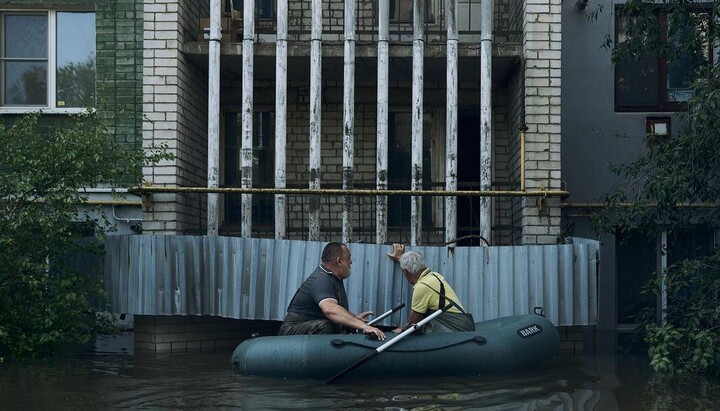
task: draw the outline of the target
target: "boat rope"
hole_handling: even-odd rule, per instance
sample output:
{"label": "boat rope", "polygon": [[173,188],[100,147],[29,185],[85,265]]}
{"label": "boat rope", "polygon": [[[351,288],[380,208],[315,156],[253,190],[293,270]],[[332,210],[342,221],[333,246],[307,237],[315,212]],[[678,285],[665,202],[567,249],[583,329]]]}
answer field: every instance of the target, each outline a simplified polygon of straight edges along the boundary
{"label": "boat rope", "polygon": [[[436,351],[468,343],[473,342],[479,345],[483,345],[487,343],[486,338],[481,336],[474,336],[474,337],[459,341],[451,344],[435,347],[423,349],[396,349],[388,348],[386,352],[400,352],[398,353],[407,352],[412,353]],[[376,347],[366,344],[351,341],[347,341],[340,339],[331,339],[331,345],[335,348],[341,348],[346,345],[351,346],[355,346],[374,350]]]}

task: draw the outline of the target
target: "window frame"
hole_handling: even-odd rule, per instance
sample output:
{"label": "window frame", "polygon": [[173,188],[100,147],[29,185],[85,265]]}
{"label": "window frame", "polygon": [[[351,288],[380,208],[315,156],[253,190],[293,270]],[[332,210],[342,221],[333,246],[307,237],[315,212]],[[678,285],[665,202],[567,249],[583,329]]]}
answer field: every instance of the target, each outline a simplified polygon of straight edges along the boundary
{"label": "window frame", "polygon": [[[648,54],[649,57],[654,57],[654,65],[658,74],[657,84],[655,86],[658,93],[658,105],[636,106],[621,105],[618,100],[620,87],[619,86],[618,64],[615,64],[613,70],[614,77],[613,81],[614,85],[614,112],[677,112],[684,111],[684,107],[685,101],[671,101],[668,97],[668,75],[670,63],[667,59],[660,56],[652,56]],[[667,12],[658,7],[652,12],[655,16],[657,26],[666,36],[667,26]],[[621,19],[616,17],[614,27],[614,38],[615,44],[619,44],[620,31],[622,23]],[[712,45],[708,45],[708,55],[711,62],[713,62],[714,58]],[[616,10],[622,7],[622,5],[618,5]],[[624,63],[630,63],[634,61],[628,61]]]}
{"label": "window frame", "polygon": [[[57,13],[72,12],[93,13],[97,16],[94,10],[77,9],[71,8],[69,9],[0,9],[0,47],[2,47],[4,28],[4,16],[10,14],[22,15],[23,14],[46,15],[48,22],[48,30],[47,43],[48,53],[47,62],[48,66],[47,73],[47,92],[45,105],[18,105],[8,106],[0,105],[0,114],[24,114],[41,111],[44,114],[76,114],[94,110],[94,107],[57,107]],[[4,82],[4,72],[0,71],[0,93],[4,92],[3,88]],[[4,49],[0,54],[0,64],[5,63]],[[97,41],[94,48],[97,54]],[[0,104],[4,104],[1,100]]]}
{"label": "window frame", "polygon": [[[650,236],[634,231],[622,234],[616,230],[614,236],[615,260],[614,264],[616,289],[614,307],[614,321],[616,330],[623,331],[635,330],[639,323],[631,321],[629,317],[639,314],[644,309],[650,308],[654,310],[658,320],[662,320],[662,314],[668,303],[664,283],[662,286],[663,292],[658,295],[649,296],[638,295],[643,285],[657,273],[662,272],[675,263],[686,258],[695,258],[704,254],[701,247],[686,248],[678,245],[677,241],[682,240],[682,236],[692,236],[693,244],[698,245],[704,242],[709,248],[720,245],[720,227],[708,227],[690,226],[672,233],[666,230],[654,235]],[[621,284],[620,274],[626,271],[628,264],[621,259],[627,251],[623,239],[647,242],[645,245],[655,243],[651,251],[654,256],[654,262],[645,273],[634,271],[634,276],[641,277],[640,289],[627,288],[627,283]],[[628,310],[627,306],[621,307],[621,303],[631,298],[635,302],[640,302],[638,310]],[[708,236],[707,241],[703,241],[702,236]],[[631,314],[620,319],[622,314]],[[625,284],[625,288],[619,287]]]}
{"label": "window frame", "polygon": [[[276,19],[277,11],[277,0],[258,0],[255,4],[254,11],[255,9],[255,17],[256,21],[264,22],[269,21],[273,21]],[[243,8],[242,1],[234,0],[229,0],[226,10],[231,14],[232,18],[242,21]],[[271,2],[270,16],[261,14],[262,8],[260,5],[261,2]],[[238,8],[235,4],[236,2],[240,3]]]}
{"label": "window frame", "polygon": [[[404,169],[410,175],[410,162],[397,162],[391,161],[394,155],[412,155],[412,146],[408,152],[395,151],[392,143],[396,142],[398,138],[402,138],[399,128],[401,123],[398,119],[399,116],[408,116],[408,120],[412,121],[412,111],[405,108],[391,108],[388,113],[388,161],[387,178],[388,189],[410,189],[412,182],[412,177],[408,175],[407,180],[397,174],[398,170]],[[397,232],[408,231],[412,225],[410,213],[411,209],[411,197],[401,196],[389,196],[388,201],[388,212],[386,225],[389,232]],[[424,113],[423,118],[423,179],[422,184],[424,189],[431,189],[425,185],[432,185],[433,156],[432,149],[433,145],[431,132],[432,122],[425,117],[430,113]],[[435,228],[436,226],[433,216],[435,204],[432,198],[427,198],[422,201],[421,214],[422,227],[427,228]],[[406,135],[412,143],[412,129],[406,129]]]}
{"label": "window frame", "polygon": [[[242,142],[241,130],[242,122],[242,109],[233,107],[225,110],[223,116],[223,133],[221,145],[221,178],[223,187],[240,187],[240,173],[233,177],[233,165],[238,172],[241,166],[240,149]],[[274,108],[261,106],[253,108],[253,187],[271,187],[274,183],[274,174],[267,176],[261,176],[256,168],[262,150],[265,154],[268,154],[274,170],[275,134],[275,113]],[[274,233],[275,225],[275,207],[262,207],[274,202],[274,195],[268,194],[253,194],[251,210],[253,235],[265,233]],[[232,208],[234,203],[240,204],[242,194],[228,192],[222,202],[222,223],[221,230],[232,233],[239,231],[241,227],[242,216],[240,211]],[[267,145],[259,147],[259,134],[264,134],[260,127],[259,116],[267,116],[268,134]],[[259,217],[261,207],[268,214],[267,221]],[[233,136],[229,135],[232,128],[237,133]],[[258,180],[262,178],[266,179],[265,184]],[[234,127],[229,123],[234,119]]]}
{"label": "window frame", "polygon": [[[389,20],[391,24],[398,24],[413,25],[413,14],[414,0],[390,0],[390,11]],[[424,7],[425,5],[424,18],[424,24],[431,24],[435,23],[435,17],[433,11],[434,4],[435,4],[433,0],[425,0]],[[411,9],[410,10],[410,18],[406,19],[401,17],[393,17],[393,10],[397,13],[399,8],[402,1],[409,1]]]}

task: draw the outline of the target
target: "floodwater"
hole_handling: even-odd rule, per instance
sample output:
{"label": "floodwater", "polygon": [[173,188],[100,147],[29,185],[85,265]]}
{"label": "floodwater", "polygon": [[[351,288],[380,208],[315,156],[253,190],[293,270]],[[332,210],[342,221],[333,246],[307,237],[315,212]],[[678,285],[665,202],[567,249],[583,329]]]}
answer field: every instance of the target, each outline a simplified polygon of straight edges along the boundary
{"label": "floodwater", "polygon": [[[231,352],[163,355],[132,353],[132,334],[99,341],[97,351],[77,354],[60,359],[0,364],[0,410],[30,410],[183,409],[293,410],[488,410],[708,410],[720,408],[715,404],[720,394],[720,383],[697,380],[655,381],[644,359],[617,355],[600,358],[561,356],[553,358],[539,369],[516,374],[474,377],[438,377],[426,376],[407,379],[348,379],[329,386],[322,381],[281,380],[239,376],[229,364]],[[372,361],[382,361],[381,355]]]}

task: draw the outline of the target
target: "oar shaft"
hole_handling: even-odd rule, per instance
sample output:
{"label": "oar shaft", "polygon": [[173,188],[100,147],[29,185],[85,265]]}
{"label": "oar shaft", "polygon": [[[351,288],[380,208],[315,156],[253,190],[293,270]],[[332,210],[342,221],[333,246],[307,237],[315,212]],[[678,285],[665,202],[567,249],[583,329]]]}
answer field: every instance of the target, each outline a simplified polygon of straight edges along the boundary
{"label": "oar shaft", "polygon": [[389,348],[401,340],[406,336],[413,333],[432,320],[443,313],[443,310],[437,310],[427,317],[412,326],[377,348],[375,350],[379,353]]}
{"label": "oar shaft", "polygon": [[325,383],[330,384],[336,381],[336,380],[362,365],[378,355],[383,351],[400,341],[406,336],[414,332],[427,323],[443,313],[450,308],[453,304],[447,304],[441,309],[434,312],[400,334],[380,346],[357,362],[351,365],[330,379]]}
{"label": "oar shaft", "polygon": [[368,325],[372,325],[376,323],[390,315],[399,310],[405,306],[405,303],[402,303],[389,310],[371,321],[366,324]]}
{"label": "oar shaft", "polygon": [[375,357],[379,354],[379,351],[372,351],[359,361],[353,364],[342,371],[327,381],[326,384],[331,384],[335,381],[356,368],[357,368]]}

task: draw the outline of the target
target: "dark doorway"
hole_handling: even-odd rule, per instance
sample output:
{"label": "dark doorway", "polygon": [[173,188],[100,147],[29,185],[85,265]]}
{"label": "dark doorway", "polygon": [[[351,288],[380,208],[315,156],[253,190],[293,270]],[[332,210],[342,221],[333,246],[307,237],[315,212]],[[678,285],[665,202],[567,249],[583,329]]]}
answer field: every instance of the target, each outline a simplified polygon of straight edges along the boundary
{"label": "dark doorway", "polygon": [[[478,110],[471,111],[460,111],[458,115],[458,147],[457,168],[458,190],[480,190],[480,119]],[[482,245],[484,241],[480,238],[479,219],[480,197],[457,197],[457,238],[465,238],[457,242],[457,246],[475,246]]]}

